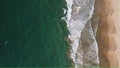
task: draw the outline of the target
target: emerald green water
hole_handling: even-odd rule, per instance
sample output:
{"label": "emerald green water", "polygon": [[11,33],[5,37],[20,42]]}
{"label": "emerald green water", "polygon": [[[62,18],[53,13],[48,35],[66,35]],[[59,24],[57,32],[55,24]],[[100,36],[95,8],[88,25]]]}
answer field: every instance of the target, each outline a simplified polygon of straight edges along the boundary
{"label": "emerald green water", "polygon": [[[66,5],[65,0],[0,0],[0,66],[31,66],[50,67],[67,67],[71,66],[71,62],[68,57],[67,54],[69,45],[68,44],[66,41],[67,34],[66,23],[60,19],[64,16],[63,13],[63,8]],[[7,41],[7,43],[4,42]]]}

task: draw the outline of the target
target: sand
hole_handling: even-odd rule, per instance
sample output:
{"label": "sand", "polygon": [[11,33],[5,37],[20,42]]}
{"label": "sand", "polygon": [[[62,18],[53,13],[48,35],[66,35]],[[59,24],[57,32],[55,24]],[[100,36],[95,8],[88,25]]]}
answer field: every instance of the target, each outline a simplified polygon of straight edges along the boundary
{"label": "sand", "polygon": [[112,68],[116,67],[120,67],[120,21],[119,23],[120,19],[120,0],[98,0],[95,2],[101,1],[100,9],[99,9],[100,11],[98,13],[99,17],[99,21],[97,22],[99,22],[98,27],[97,34],[96,38],[97,36],[97,40],[99,47],[99,54],[100,66],[106,66]]}

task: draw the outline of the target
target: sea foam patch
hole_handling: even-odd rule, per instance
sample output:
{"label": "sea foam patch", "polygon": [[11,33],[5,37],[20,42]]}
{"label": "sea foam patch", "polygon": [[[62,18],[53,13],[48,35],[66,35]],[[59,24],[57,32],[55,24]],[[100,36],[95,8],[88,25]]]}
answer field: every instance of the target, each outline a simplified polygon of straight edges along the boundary
{"label": "sea foam patch", "polygon": [[[72,59],[72,60],[74,63],[76,68],[79,66],[88,66],[93,63],[91,60],[91,63],[87,63],[87,60],[88,62],[91,58],[88,57],[96,58],[95,59],[94,63],[97,64],[98,64],[98,50],[97,43],[95,39],[95,36],[94,36],[90,22],[88,22],[91,18],[93,14],[94,10],[94,0],[66,0],[67,4],[67,9],[68,7],[67,11],[66,20],[68,29],[70,33],[68,36],[68,39],[72,42],[70,43],[71,47],[71,51],[70,49],[71,54],[70,55]],[[90,37],[90,39],[85,37],[80,37],[83,36],[87,36],[86,34],[84,35],[84,33],[88,33],[90,36],[87,37]],[[87,45],[89,50],[88,51],[86,50],[85,52],[85,49],[87,49],[83,43],[88,43],[85,45]],[[92,54],[92,56],[89,54],[93,53],[94,53],[94,55]],[[95,41],[91,41],[92,38]],[[88,40],[87,42],[83,42],[86,40]],[[87,29],[89,31],[86,31],[86,27]],[[85,26],[88,25],[90,26]],[[92,48],[93,47],[95,48]]]}

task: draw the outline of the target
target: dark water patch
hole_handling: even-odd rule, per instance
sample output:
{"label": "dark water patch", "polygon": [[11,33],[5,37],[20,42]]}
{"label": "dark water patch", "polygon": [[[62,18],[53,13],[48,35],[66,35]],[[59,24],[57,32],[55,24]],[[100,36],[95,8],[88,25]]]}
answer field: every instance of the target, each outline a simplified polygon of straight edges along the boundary
{"label": "dark water patch", "polygon": [[68,44],[65,39],[67,36],[66,23],[60,19],[64,16],[63,11],[63,7],[65,7],[65,3],[64,0],[57,0],[59,1],[53,0],[1,0],[0,3],[1,3],[0,6],[1,9],[0,14],[0,41],[8,41],[5,47],[0,47],[0,66],[36,66],[53,67],[58,66],[56,67],[63,66],[71,66],[71,63],[67,55],[69,45]]}

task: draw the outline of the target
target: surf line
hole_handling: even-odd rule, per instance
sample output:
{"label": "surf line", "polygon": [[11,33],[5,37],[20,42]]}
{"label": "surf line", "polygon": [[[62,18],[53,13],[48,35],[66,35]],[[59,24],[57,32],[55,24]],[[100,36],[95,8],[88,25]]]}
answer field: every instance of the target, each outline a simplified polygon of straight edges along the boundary
{"label": "surf line", "polygon": [[[80,51],[80,55],[81,57],[79,63],[77,61],[76,56],[77,51],[79,44],[80,39],[81,37],[81,33],[85,26],[85,25],[88,21],[89,20],[90,20],[93,14],[94,8],[94,3],[91,7],[93,8],[86,10],[87,11],[85,14],[84,13],[82,18],[82,16],[80,17],[78,16],[82,15],[82,13],[78,12],[81,10],[84,10],[80,7],[83,7],[79,5],[78,6],[79,2],[78,0],[66,0],[67,6],[67,10],[64,11],[67,13],[65,21],[66,21],[68,30],[69,30],[70,34],[68,36],[68,40],[69,38],[71,48],[70,51],[70,57],[72,60],[74,64],[75,68],[79,67],[78,66],[78,64],[82,64],[81,65],[83,64],[83,60],[82,55],[83,57],[83,51],[81,46],[81,49],[78,51]],[[86,15],[88,15],[85,19],[84,16]],[[87,7],[82,6],[85,8]],[[74,4],[75,2],[76,4]],[[77,6],[75,5],[77,4]]]}

